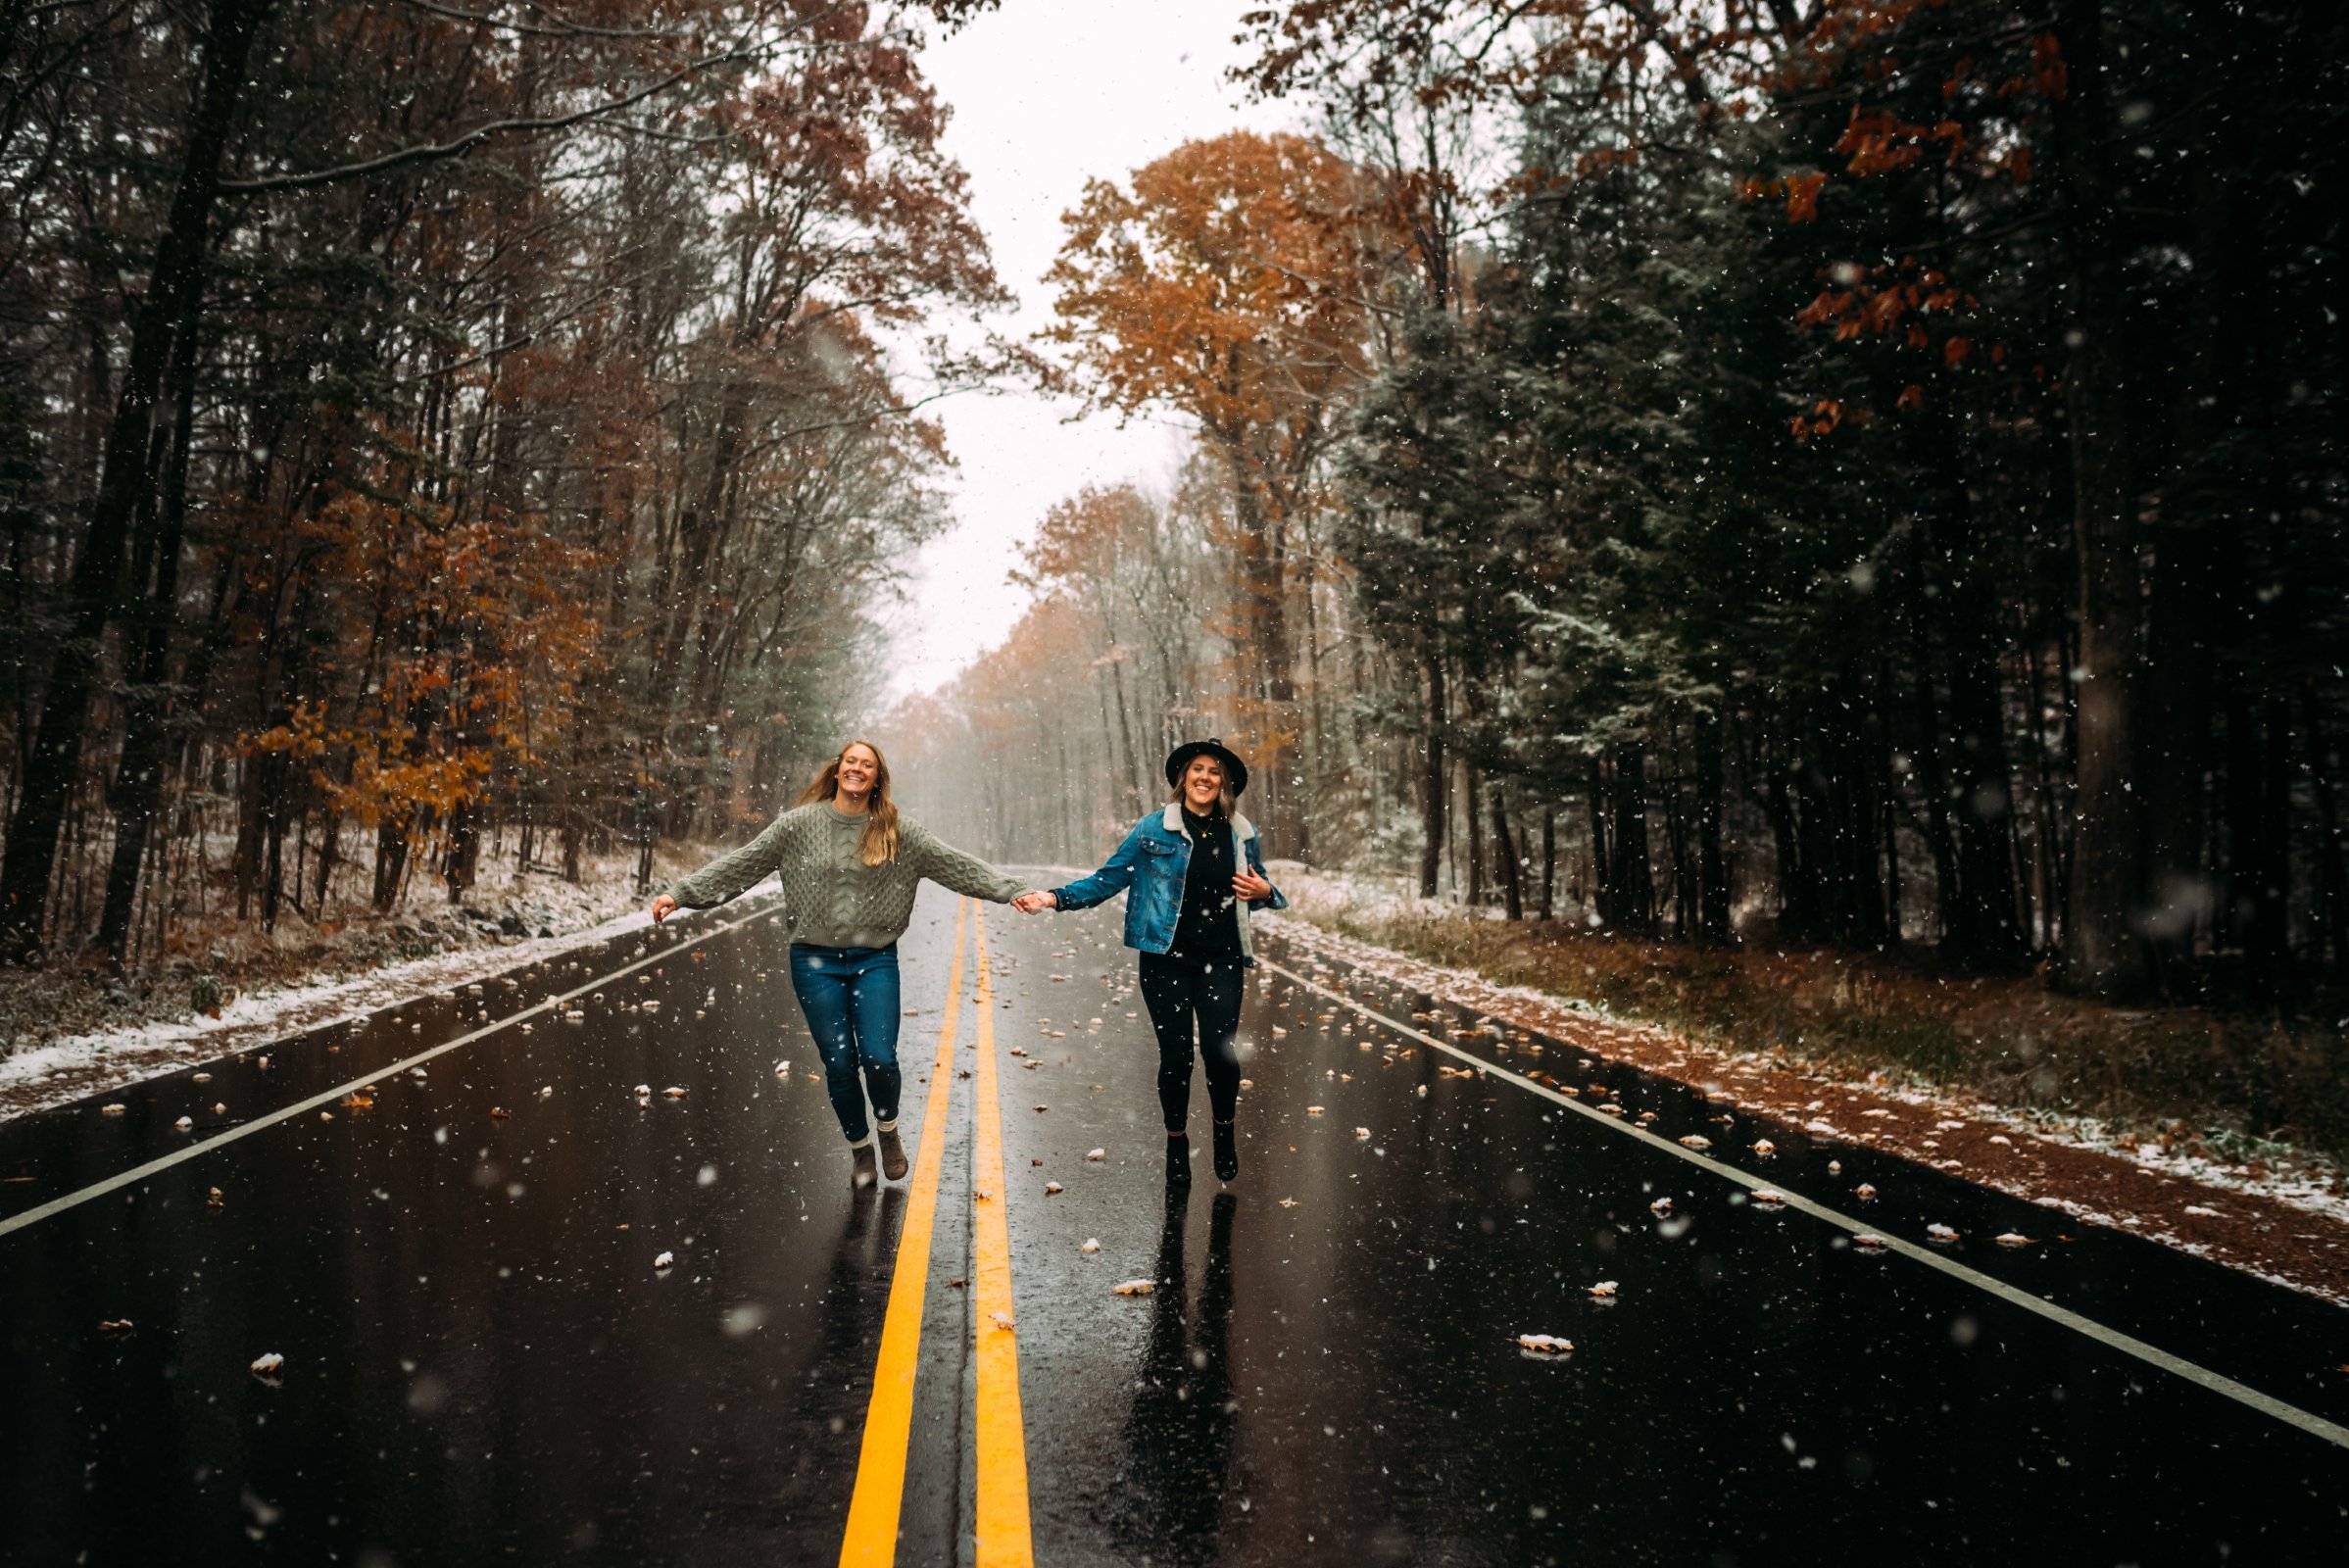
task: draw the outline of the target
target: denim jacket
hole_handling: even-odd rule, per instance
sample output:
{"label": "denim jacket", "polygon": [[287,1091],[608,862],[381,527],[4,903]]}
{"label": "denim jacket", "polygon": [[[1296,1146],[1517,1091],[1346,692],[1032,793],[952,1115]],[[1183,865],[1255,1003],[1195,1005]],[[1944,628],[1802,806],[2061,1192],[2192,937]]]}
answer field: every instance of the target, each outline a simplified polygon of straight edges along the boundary
{"label": "denim jacket", "polygon": [[[1127,891],[1124,945],[1146,953],[1164,955],[1173,946],[1192,845],[1184,830],[1180,803],[1171,803],[1162,810],[1142,817],[1100,870],[1053,891],[1058,908],[1069,910],[1091,907]],[[1236,812],[1228,821],[1235,843],[1235,864],[1245,863],[1258,876],[1266,875],[1256,829]],[[1235,912],[1245,967],[1254,965],[1248,916],[1250,909],[1285,909],[1289,903],[1276,887],[1268,898],[1239,905]]]}

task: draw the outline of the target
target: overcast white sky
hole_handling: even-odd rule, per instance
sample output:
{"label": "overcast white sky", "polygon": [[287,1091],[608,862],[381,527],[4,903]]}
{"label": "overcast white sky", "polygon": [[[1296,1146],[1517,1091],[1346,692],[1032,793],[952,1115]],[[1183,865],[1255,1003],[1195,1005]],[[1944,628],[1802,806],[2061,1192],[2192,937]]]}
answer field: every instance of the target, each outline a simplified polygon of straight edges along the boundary
{"label": "overcast white sky", "polygon": [[[1222,74],[1241,57],[1230,42],[1241,14],[1264,0],[1003,0],[1001,9],[930,48],[923,66],[954,113],[944,144],[969,173],[974,214],[990,238],[999,274],[1021,301],[1019,314],[997,327],[1025,334],[1051,323],[1051,294],[1041,280],[1060,246],[1060,219],[1091,175],[1120,179],[1185,141],[1239,127],[1277,129],[1295,122],[1285,106],[1245,105]],[[1122,430],[1107,416],[1063,423],[1072,410],[1021,387],[992,395],[953,397],[934,407],[957,461],[954,528],[922,552],[905,608],[892,617],[896,660],[891,696],[935,688],[1003,638],[1027,598],[1004,580],[1019,548],[1050,505],[1085,485],[1133,478],[1159,485],[1171,478],[1188,437],[1171,423],[1136,421]]]}

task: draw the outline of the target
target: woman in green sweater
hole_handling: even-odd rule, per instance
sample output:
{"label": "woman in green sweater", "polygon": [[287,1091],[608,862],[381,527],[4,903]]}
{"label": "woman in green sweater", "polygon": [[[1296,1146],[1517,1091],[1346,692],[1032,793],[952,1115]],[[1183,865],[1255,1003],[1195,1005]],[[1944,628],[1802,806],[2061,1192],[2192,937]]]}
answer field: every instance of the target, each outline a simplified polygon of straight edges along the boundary
{"label": "woman in green sweater", "polygon": [[751,843],[720,858],[654,900],[651,912],[657,924],[680,906],[700,908],[726,903],[772,873],[781,874],[794,989],[821,1055],[831,1103],[852,1146],[854,1185],[870,1188],[876,1180],[876,1134],[879,1170],[892,1181],[904,1178],[908,1164],[896,1129],[902,1079],[897,1055],[900,993],[896,943],[908,926],[918,882],[925,877],[963,895],[1008,904],[1023,891],[1023,884],[940,841],[899,812],[889,795],[889,771],[876,747],[854,740],[824,768],[796,804]]}

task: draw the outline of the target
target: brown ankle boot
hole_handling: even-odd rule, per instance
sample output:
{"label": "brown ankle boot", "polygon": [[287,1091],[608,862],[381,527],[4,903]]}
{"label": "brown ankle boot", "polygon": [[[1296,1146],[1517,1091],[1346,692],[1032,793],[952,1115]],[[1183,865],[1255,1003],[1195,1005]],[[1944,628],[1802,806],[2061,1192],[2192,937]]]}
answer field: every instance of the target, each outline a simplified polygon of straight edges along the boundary
{"label": "brown ankle boot", "polygon": [[875,1186],[878,1179],[874,1147],[869,1143],[852,1149],[853,1162],[852,1185],[857,1191],[869,1190]]}
{"label": "brown ankle boot", "polygon": [[877,1131],[877,1139],[881,1170],[887,1179],[893,1182],[903,1180],[907,1174],[909,1164],[897,1131],[891,1128]]}

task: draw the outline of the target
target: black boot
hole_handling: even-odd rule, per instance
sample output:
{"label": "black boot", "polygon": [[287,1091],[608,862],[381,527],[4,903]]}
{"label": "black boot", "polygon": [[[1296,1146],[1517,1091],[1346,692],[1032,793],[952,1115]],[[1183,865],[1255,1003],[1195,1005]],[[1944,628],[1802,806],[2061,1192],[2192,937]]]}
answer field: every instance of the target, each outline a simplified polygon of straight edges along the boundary
{"label": "black boot", "polygon": [[1166,1178],[1169,1189],[1188,1189],[1192,1179],[1190,1167],[1190,1147],[1187,1134],[1170,1134],[1166,1140]]}
{"label": "black boot", "polygon": [[1219,1181],[1230,1182],[1236,1178],[1239,1167],[1234,1121],[1215,1121],[1213,1125],[1213,1157],[1215,1173]]}

